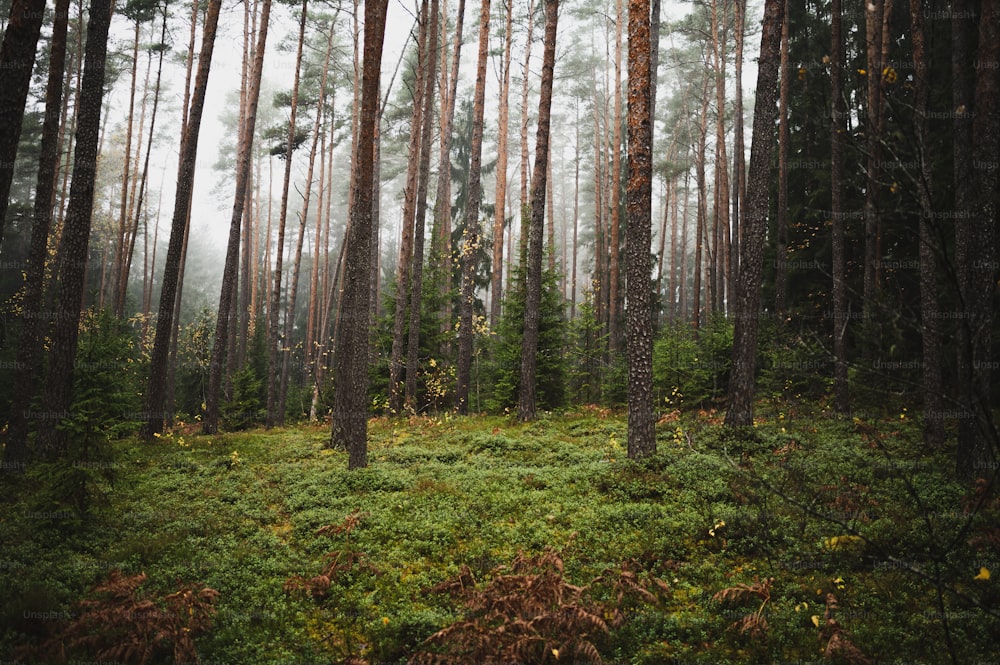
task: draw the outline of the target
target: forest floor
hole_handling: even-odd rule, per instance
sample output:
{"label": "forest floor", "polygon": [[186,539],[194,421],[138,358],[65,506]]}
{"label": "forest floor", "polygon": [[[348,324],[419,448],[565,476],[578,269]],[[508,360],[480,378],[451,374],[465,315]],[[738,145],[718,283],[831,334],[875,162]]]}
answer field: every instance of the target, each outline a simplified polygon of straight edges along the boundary
{"label": "forest floor", "polygon": [[[0,523],[0,656],[47,663],[58,644],[70,658],[140,662],[119,645],[160,641],[150,662],[173,662],[195,647],[203,663],[403,663],[419,651],[470,648],[472,634],[487,649],[528,662],[590,662],[589,643],[607,663],[837,662],[976,663],[996,660],[1000,576],[1000,507],[950,479],[950,451],[923,451],[918,428],[905,414],[876,423],[837,419],[823,412],[789,406],[769,411],[750,432],[727,433],[714,411],[672,412],[658,423],[658,454],[638,464],[625,459],[625,416],[596,407],[545,416],[527,425],[502,417],[418,416],[370,421],[369,468],[348,473],[345,453],[326,449],[329,427],[305,424],[281,429],[202,436],[184,427],[149,444],[133,439],[117,441],[96,485],[88,484],[86,518],[57,502],[34,480],[7,491]],[[453,643],[430,635],[459,621]],[[527,637],[517,650],[504,640],[515,633]],[[200,617],[214,603],[211,626]],[[470,651],[453,662],[473,662]]]}

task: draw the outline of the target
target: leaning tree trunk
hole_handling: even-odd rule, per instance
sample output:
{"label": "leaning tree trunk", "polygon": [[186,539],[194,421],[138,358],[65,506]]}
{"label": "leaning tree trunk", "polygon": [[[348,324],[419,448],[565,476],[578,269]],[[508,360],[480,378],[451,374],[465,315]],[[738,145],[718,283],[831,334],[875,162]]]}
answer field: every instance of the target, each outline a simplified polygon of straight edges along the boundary
{"label": "leaning tree trunk", "polygon": [[58,313],[49,346],[49,369],[44,397],[45,417],[40,420],[37,440],[39,449],[44,457],[58,457],[66,452],[67,431],[57,428],[58,424],[71,417],[74,366],[92,220],[101,115],[104,91],[107,40],[110,23],[111,0],[92,0],[87,28],[87,43],[77,119],[76,146],[69,204],[59,249],[58,298]]}
{"label": "leaning tree trunk", "polygon": [[629,166],[626,200],[627,244],[627,278],[626,283],[628,306],[626,313],[628,333],[628,455],[632,460],[654,454],[656,448],[652,377],[653,330],[650,285],[651,261],[650,255],[652,215],[652,156],[651,79],[654,73],[651,69],[650,0],[629,0],[628,81],[628,143]]}
{"label": "leaning tree trunk", "polygon": [[526,277],[525,282],[525,319],[522,345],[518,411],[519,420],[527,421],[535,419],[537,405],[536,378],[542,287],[542,257],[543,231],[549,152],[549,141],[558,11],[558,0],[547,0],[545,7],[545,29],[542,70],[536,139],[534,170],[532,175],[531,214],[528,232]]}
{"label": "leaning tree trunk", "polygon": [[174,324],[174,316],[182,250],[193,192],[198,140],[221,5],[221,0],[210,0],[207,12],[198,67],[188,120],[182,136],[177,186],[170,238],[165,263],[155,338],[151,361],[142,433],[146,438],[162,431],[165,418],[167,396],[164,389],[167,372],[167,361]]}
{"label": "leaning tree trunk", "polygon": [[223,368],[230,325],[236,325],[229,319],[237,276],[242,220],[251,213],[245,210],[253,153],[253,144],[271,5],[271,0],[263,0],[257,41],[246,104],[246,112],[239,141],[236,169],[236,189],[226,256],[212,353],[209,368],[209,381],[206,396],[206,411],[202,432],[209,434],[217,432]]}
{"label": "leaning tree trunk", "polygon": [[776,112],[775,103],[780,55],[780,38],[783,20],[782,0],[766,0],[765,2],[748,181],[748,197],[746,201],[746,226],[743,241],[739,280],[736,286],[736,302],[732,362],[733,366],[729,392],[729,404],[725,422],[727,426],[751,426],[753,421],[753,404],[757,337],[761,298],[761,277],[767,222],[771,159],[773,150],[773,130]]}
{"label": "leaning tree trunk", "polygon": [[[374,150],[361,148],[355,155],[350,229],[345,240],[346,256],[343,294],[340,305],[340,321],[335,344],[333,420],[329,447],[346,448],[349,453],[349,470],[367,466],[367,400],[369,345],[369,307],[371,271],[372,207],[371,195],[374,182]],[[357,145],[370,148],[374,144],[379,102],[379,85],[386,14],[388,0],[370,0],[365,4],[364,66]]]}
{"label": "leaning tree trunk", "polygon": [[28,257],[22,305],[23,315],[10,413],[7,444],[4,450],[4,469],[23,471],[26,456],[28,427],[27,415],[36,386],[35,379],[40,364],[41,340],[45,330],[40,313],[42,302],[47,244],[52,218],[57,170],[59,157],[57,149],[63,91],[63,78],[66,60],[69,0],[57,0],[52,31],[44,117],[34,205],[34,219]]}
{"label": "leaning tree trunk", "polygon": [[9,19],[0,48],[0,69],[3,73],[3,83],[0,87],[0,247],[2,242],[9,199],[28,91],[35,60],[37,43],[44,14],[45,0],[14,0],[11,6]]}
{"label": "leaning tree trunk", "polygon": [[484,105],[489,33],[490,0],[482,0],[480,20],[479,47],[476,84],[474,98],[466,222],[460,258],[461,266],[460,318],[458,334],[458,354],[456,371],[457,387],[456,392],[458,412],[463,415],[468,413],[471,369],[474,336],[473,321],[475,263],[476,250],[480,241],[479,222],[481,195],[481,169]]}

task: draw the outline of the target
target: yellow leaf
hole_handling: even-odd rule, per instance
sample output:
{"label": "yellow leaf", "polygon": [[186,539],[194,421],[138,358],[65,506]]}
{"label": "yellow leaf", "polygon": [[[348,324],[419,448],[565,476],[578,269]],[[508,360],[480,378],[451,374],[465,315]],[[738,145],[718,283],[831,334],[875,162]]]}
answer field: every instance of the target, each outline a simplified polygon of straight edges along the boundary
{"label": "yellow leaf", "polygon": [[811,620],[814,626],[818,628],[820,624],[820,617],[817,615],[811,615]]}
{"label": "yellow leaf", "polygon": [[551,651],[554,657],[557,659],[559,658],[559,650],[555,648],[552,648]]}
{"label": "yellow leaf", "polygon": [[990,579],[990,572],[986,567],[981,567],[979,573],[973,578],[976,580],[981,580],[985,581]]}

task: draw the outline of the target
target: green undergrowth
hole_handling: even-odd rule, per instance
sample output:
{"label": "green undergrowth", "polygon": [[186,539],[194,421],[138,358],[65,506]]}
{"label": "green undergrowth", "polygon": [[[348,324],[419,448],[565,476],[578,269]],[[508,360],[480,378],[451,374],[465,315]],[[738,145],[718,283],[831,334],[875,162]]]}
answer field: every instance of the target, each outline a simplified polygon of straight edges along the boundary
{"label": "green undergrowth", "polygon": [[[23,651],[61,634],[81,613],[80,601],[113,572],[147,576],[137,594],[162,610],[179,588],[214,588],[214,619],[193,641],[204,663],[377,663],[438,662],[426,651],[431,635],[477,613],[441,589],[458,580],[483,603],[513,560],[548,553],[579,605],[608,623],[588,639],[607,663],[854,662],[967,663],[989,660],[998,628],[998,505],[949,480],[950,451],[922,451],[918,427],[904,418],[866,424],[776,408],[749,432],[726,432],[714,412],[673,412],[657,425],[659,453],[639,463],[626,460],[625,417],[596,408],[545,416],[528,425],[499,417],[419,417],[370,421],[368,469],[346,471],[346,453],[325,449],[329,428],[316,426],[204,436],[175,432],[150,443],[128,440],[116,443],[102,505],[84,521],[59,506],[39,506],[27,485],[9,490],[0,525],[0,576],[4,601],[0,623],[0,653],[46,663],[52,654]],[[632,575],[646,586],[633,597],[615,592]],[[547,645],[543,662],[589,662],[564,650],[559,660]],[[173,662],[168,644],[148,662]],[[99,653],[68,651],[76,659],[94,659]]]}

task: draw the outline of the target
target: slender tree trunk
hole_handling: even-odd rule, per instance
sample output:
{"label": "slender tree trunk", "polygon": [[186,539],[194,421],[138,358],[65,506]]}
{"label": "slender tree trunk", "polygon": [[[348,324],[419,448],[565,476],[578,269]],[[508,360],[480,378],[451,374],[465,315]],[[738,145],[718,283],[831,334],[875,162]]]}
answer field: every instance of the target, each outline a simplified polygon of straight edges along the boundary
{"label": "slender tree trunk", "polygon": [[425,49],[427,42],[429,5],[428,0],[422,0],[418,26],[416,75],[411,98],[412,102],[406,176],[400,245],[396,276],[396,286],[393,337],[390,357],[389,406],[392,413],[401,414],[404,400],[404,357],[406,346],[407,303],[409,299],[411,268],[413,264],[413,245],[418,179],[421,155],[422,117],[424,106],[423,97],[425,86],[428,54]]}
{"label": "slender tree trunk", "polygon": [[780,55],[780,38],[783,21],[782,0],[765,0],[750,162],[746,219],[739,280],[737,284],[732,360],[733,364],[729,393],[729,406],[725,421],[727,426],[752,426],[758,324],[759,320],[761,280],[768,210],[769,178],[773,145],[773,129],[776,111],[775,102]]}
{"label": "slender tree trunk", "polygon": [[174,317],[182,251],[189,215],[193,191],[198,139],[220,10],[221,0],[210,0],[203,35],[201,52],[188,120],[182,135],[177,189],[170,238],[164,270],[157,326],[150,366],[150,377],[146,397],[143,432],[144,436],[151,437],[162,430],[164,421],[170,415],[165,412],[167,397],[164,390],[169,350],[175,322]]}
{"label": "slender tree trunk", "polygon": [[846,134],[846,124],[847,114],[843,88],[844,44],[842,37],[842,0],[832,0],[831,41],[831,95],[833,102],[831,114],[831,194],[833,305],[834,387],[835,409],[842,415],[850,412],[846,339],[848,322],[847,309],[845,227],[845,213],[843,199],[843,157]]}
{"label": "slender tree trunk", "polygon": [[879,119],[881,100],[881,52],[882,20],[886,0],[872,0],[866,4],[867,95],[865,126],[867,160],[864,213],[865,218],[864,275],[863,279],[864,319],[866,327],[873,323],[875,298],[877,289],[878,257],[878,185],[880,157]]}
{"label": "slender tree trunk", "polygon": [[212,353],[209,368],[209,379],[206,397],[206,412],[202,431],[208,435],[217,432],[223,369],[226,363],[226,350],[229,334],[230,314],[236,281],[242,220],[250,214],[245,210],[252,163],[254,138],[266,44],[268,34],[271,0],[263,0],[254,57],[246,99],[246,107],[238,143],[238,152],[236,166],[236,189],[228,242]]}
{"label": "slender tree trunk", "polygon": [[[693,307],[693,326],[697,331],[701,325],[702,296],[703,254],[708,254],[710,248],[706,247],[705,240],[707,236],[707,206],[706,157],[708,107],[709,103],[708,90],[708,79],[706,74],[702,92],[702,101],[696,163],[698,195],[697,200],[697,218],[695,239],[696,247],[694,261]],[[707,305],[710,301],[710,296],[706,293],[704,301]],[[711,257],[707,255],[705,263],[711,263]]]}
{"label": "slender tree trunk", "polygon": [[542,252],[547,173],[550,148],[549,143],[552,91],[553,87],[558,11],[558,0],[546,0],[545,5],[545,31],[543,53],[542,76],[539,99],[538,122],[536,137],[534,171],[532,175],[531,208],[530,226],[528,230],[527,259],[525,286],[525,320],[522,344],[518,410],[518,418],[523,421],[531,421],[536,417],[537,399],[536,376],[542,290]]}
{"label": "slender tree trunk", "polygon": [[576,320],[577,274],[579,215],[580,173],[581,152],[580,145],[580,132],[579,99],[575,108],[576,113],[574,151],[574,197],[573,220],[572,247],[570,291],[570,321]]}
{"label": "slender tree trunk", "polygon": [[962,410],[968,412],[960,423],[957,456],[957,471],[965,479],[995,477],[1000,446],[993,416],[995,405],[991,398],[991,375],[997,364],[992,351],[992,335],[995,319],[994,308],[998,282],[997,220],[1000,213],[1000,167],[997,160],[1000,152],[1000,4],[997,0],[983,0],[980,9],[972,126],[973,147],[971,169],[972,183],[969,212],[956,227],[956,249],[960,294],[965,309],[960,325],[963,329],[960,339],[960,380],[969,381],[963,388]]}
{"label": "slender tree trunk", "polygon": [[81,83],[72,184],[66,220],[59,248],[58,297],[58,313],[49,345],[49,367],[43,403],[46,409],[39,423],[37,441],[43,457],[54,458],[66,453],[67,433],[57,425],[72,416],[74,367],[92,221],[100,125],[104,91],[108,34],[110,23],[110,0],[91,0],[87,30],[87,42],[83,75]]}
{"label": "slender tree trunk", "polygon": [[39,370],[42,337],[46,329],[41,314],[47,243],[51,222],[59,157],[57,150],[63,91],[63,78],[66,62],[69,0],[57,0],[52,30],[43,124],[33,212],[34,216],[22,302],[23,313],[10,410],[7,444],[4,450],[4,470],[24,471],[27,454],[28,413],[36,387],[36,377]]}
{"label": "slender tree trunk", "polygon": [[[534,38],[535,0],[528,0],[528,20],[525,49],[525,57],[522,72],[522,84],[520,130],[521,147],[520,154],[521,163],[520,180],[520,195],[521,213],[518,220],[522,222],[528,214],[529,198],[529,162],[528,129],[529,118],[528,105],[531,55]],[[522,228],[521,248],[526,247],[527,234]]]}
{"label": "slender tree trunk", "polygon": [[267,428],[284,425],[284,413],[279,411],[280,398],[280,355],[289,352],[287,346],[290,340],[283,339],[279,332],[279,315],[281,307],[284,243],[293,154],[296,140],[296,122],[303,47],[304,45],[308,0],[302,0],[298,42],[292,92],[288,132],[286,141],[281,203],[279,214],[278,234],[273,275],[273,287],[271,303],[268,313],[269,317],[269,348],[267,406],[265,424]]}
{"label": "slender tree trunk", "polygon": [[739,267],[741,236],[743,217],[742,203],[746,198],[745,150],[742,75],[744,44],[746,0],[734,0],[735,10],[735,51],[734,55],[735,79],[734,113],[733,186],[731,225],[732,225],[732,246],[730,252],[729,279],[729,301],[734,302]]}
{"label": "slender tree trunk", "polygon": [[[371,246],[372,205],[371,196],[374,185],[374,150],[359,149],[353,167],[356,173],[351,208],[351,227],[345,240],[346,252],[345,287],[340,306],[341,320],[335,346],[334,365],[335,378],[333,418],[330,447],[345,448],[349,451],[349,469],[367,467],[367,399],[369,348],[368,324],[370,314]],[[365,5],[364,66],[358,139],[358,146],[374,146],[379,104],[379,84],[387,5],[387,0],[369,0]]]}
{"label": "slender tree trunk", "polygon": [[480,242],[479,220],[481,199],[481,170],[483,125],[490,14],[490,0],[482,0],[480,15],[479,48],[473,113],[471,153],[469,172],[467,212],[466,223],[460,257],[461,269],[460,319],[458,335],[458,355],[456,371],[457,386],[456,393],[458,412],[463,415],[468,413],[474,334],[473,325],[474,285],[476,252]]}
{"label": "slender tree trunk", "polygon": [[0,51],[0,69],[3,73],[3,83],[0,87],[0,246],[2,246],[9,197],[29,86],[36,55],[36,48],[44,14],[45,0],[13,0]]}
{"label": "slender tree trunk", "polygon": [[716,284],[715,288],[717,311],[725,311],[731,286],[727,290],[727,284],[731,263],[731,238],[729,212],[729,179],[727,150],[725,136],[726,104],[727,26],[726,27],[727,12],[725,0],[713,0],[713,53],[716,76],[716,146],[715,163],[716,181],[714,190],[715,206],[715,218],[718,231],[716,235]]}
{"label": "slender tree trunk", "polygon": [[622,344],[620,318],[620,295],[619,282],[621,274],[620,258],[621,236],[621,197],[622,181],[621,171],[622,155],[621,151],[622,141],[622,31],[626,19],[623,10],[623,0],[616,0],[614,90],[614,103],[611,159],[610,206],[610,258],[609,291],[609,345],[611,353],[616,353],[622,350]]}
{"label": "slender tree trunk", "polygon": [[784,18],[782,26],[780,52],[779,101],[778,162],[777,227],[775,292],[775,312],[779,319],[783,321],[787,309],[788,267],[787,257],[788,235],[788,162],[790,135],[788,112],[789,89],[791,82],[789,59],[789,18],[790,0],[784,0]]}
{"label": "slender tree trunk", "polygon": [[426,61],[428,69],[425,80],[426,88],[422,96],[424,107],[422,118],[421,154],[415,223],[411,297],[410,296],[405,402],[416,407],[417,370],[419,351],[423,284],[424,242],[430,172],[430,159],[434,113],[434,98],[438,41],[439,0],[431,0],[429,34]]}
{"label": "slender tree trunk", "polygon": [[509,118],[509,98],[512,36],[513,32],[513,0],[504,0],[506,12],[503,55],[501,65],[502,80],[499,100],[498,139],[496,172],[497,176],[495,198],[493,234],[493,256],[491,280],[491,292],[490,326],[494,331],[499,323],[502,307],[502,296],[504,227],[506,222],[505,208],[507,181]]}
{"label": "slender tree trunk", "polygon": [[118,229],[113,264],[113,277],[111,284],[113,290],[112,306],[116,317],[121,318],[124,312],[124,301],[119,297],[122,281],[127,282],[128,275],[123,273],[125,261],[125,250],[128,232],[129,182],[131,174],[132,143],[138,68],[138,59],[141,23],[137,17],[134,21],[134,28],[129,106],[127,115],[123,165],[121,179],[121,195],[119,209]]}
{"label": "slender tree trunk", "polygon": [[628,85],[628,182],[626,198],[627,240],[627,301],[626,322],[628,334],[628,455],[630,459],[643,458],[656,452],[652,375],[653,330],[650,286],[651,266],[650,252],[652,220],[652,153],[651,81],[650,0],[629,0]]}

